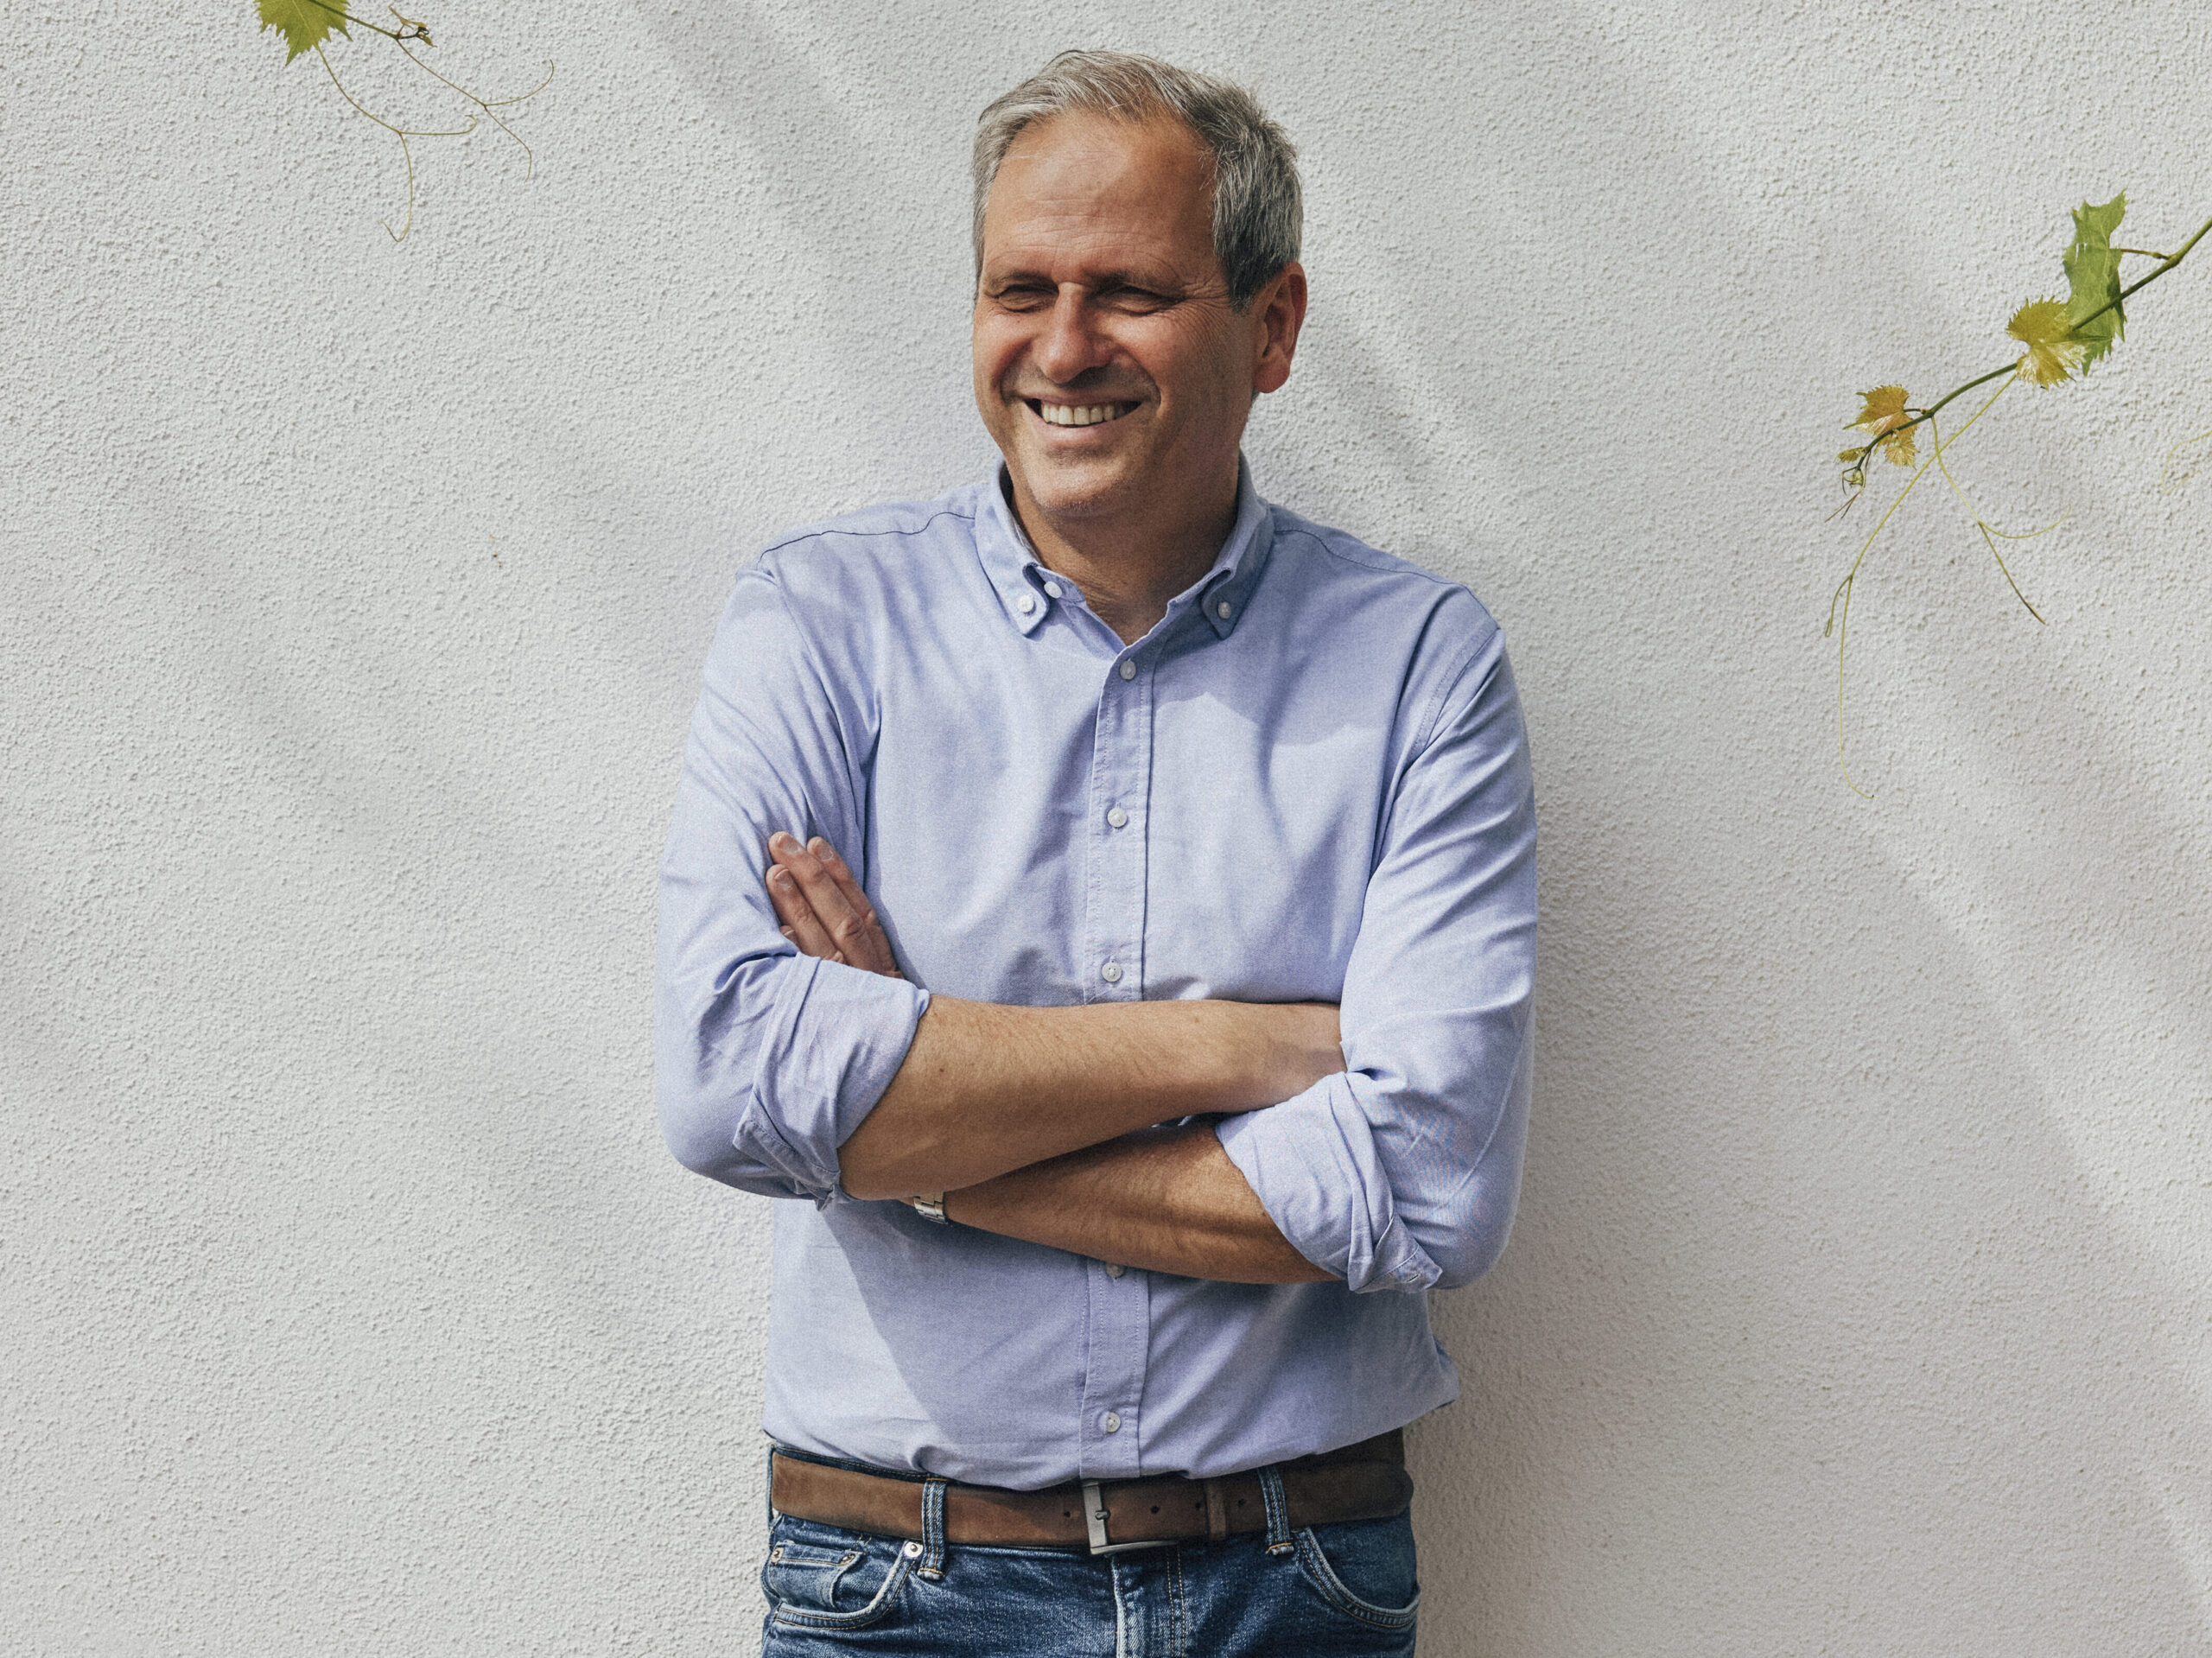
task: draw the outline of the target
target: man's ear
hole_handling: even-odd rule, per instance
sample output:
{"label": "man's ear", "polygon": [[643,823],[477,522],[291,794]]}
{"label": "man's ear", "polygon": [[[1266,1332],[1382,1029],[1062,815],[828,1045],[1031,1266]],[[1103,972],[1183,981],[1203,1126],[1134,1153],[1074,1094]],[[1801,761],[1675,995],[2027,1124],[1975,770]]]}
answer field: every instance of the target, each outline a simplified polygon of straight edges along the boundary
{"label": "man's ear", "polygon": [[1262,394],[1275,391],[1287,382],[1307,307],[1307,285],[1303,266],[1294,261],[1288,264],[1255,295],[1252,303],[1260,314],[1261,325],[1254,376],[1254,391]]}

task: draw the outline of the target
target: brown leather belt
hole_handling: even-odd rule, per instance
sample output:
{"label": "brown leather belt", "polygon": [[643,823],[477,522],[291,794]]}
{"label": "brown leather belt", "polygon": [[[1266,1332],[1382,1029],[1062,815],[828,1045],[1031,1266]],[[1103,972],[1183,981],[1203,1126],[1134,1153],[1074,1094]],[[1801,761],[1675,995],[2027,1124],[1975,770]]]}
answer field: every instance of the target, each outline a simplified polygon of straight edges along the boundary
{"label": "brown leather belt", "polygon": [[[1268,1528],[1261,1480],[1257,1471],[1196,1481],[1181,1476],[1071,1483],[1030,1492],[947,1482],[944,1496],[944,1537],[949,1543],[987,1546],[1088,1547],[1094,1553],[1188,1540],[1219,1540],[1230,1535]],[[924,1481],[824,1464],[779,1452],[772,1456],[771,1503],[781,1514],[880,1536],[923,1540]],[[1403,1464],[1402,1432],[1395,1430],[1358,1444],[1279,1464],[1291,1528],[1395,1516],[1408,1506],[1414,1484]]]}

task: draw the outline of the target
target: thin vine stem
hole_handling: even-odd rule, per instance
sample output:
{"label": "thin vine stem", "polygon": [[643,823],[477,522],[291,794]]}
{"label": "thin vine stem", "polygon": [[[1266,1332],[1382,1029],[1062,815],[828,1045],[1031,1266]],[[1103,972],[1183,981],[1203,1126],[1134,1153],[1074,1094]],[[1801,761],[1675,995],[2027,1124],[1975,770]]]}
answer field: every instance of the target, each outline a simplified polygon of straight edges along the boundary
{"label": "thin vine stem", "polygon": [[474,131],[478,124],[477,116],[470,115],[467,127],[456,130],[405,130],[375,115],[357,100],[337,75],[319,41],[314,48],[327,74],[342,96],[359,114],[397,137],[402,149],[407,181],[406,210],[402,228],[395,232],[385,219],[378,220],[395,242],[404,241],[411,231],[412,211],[415,200],[415,175],[409,138],[418,136],[464,136]]}
{"label": "thin vine stem", "polygon": [[1935,457],[1945,480],[1974,522],[2016,597],[2039,624],[2047,625],[2047,621],[2022,592],[1993,543],[1998,535],[2008,539],[2028,539],[2046,533],[2064,521],[2063,518],[2038,530],[2012,536],[1996,530],[1980,515],[1950,471],[1943,455],[1944,443],[1932,421],[1930,429],[1936,452]]}
{"label": "thin vine stem", "polygon": [[[555,67],[549,62],[546,77],[527,92],[511,98],[496,100],[485,100],[444,75],[410,50],[406,41],[395,35],[402,53],[419,67],[480,109],[498,128],[522,148],[526,157],[526,178],[534,177],[534,151],[496,111],[524,102],[541,92],[552,79]],[[428,43],[427,34],[421,38]]]}
{"label": "thin vine stem", "polygon": [[344,5],[331,3],[331,0],[309,0],[311,3],[336,17],[343,27],[360,27],[398,42],[419,40],[427,45],[433,44],[428,25],[405,18],[392,9],[403,27],[397,31],[366,19],[353,16]]}
{"label": "thin vine stem", "polygon": [[2212,428],[2179,441],[2169,449],[2162,464],[2159,487],[2160,493],[2172,493],[2194,476],[2201,465],[2201,460],[2177,476],[2172,474],[2173,462],[2183,449],[2212,437]]}
{"label": "thin vine stem", "polygon": [[1832,594],[1830,612],[1824,635],[1834,632],[1838,644],[1837,726],[1839,768],[1848,787],[1863,798],[1872,799],[1872,792],[1860,787],[1850,773],[1847,764],[1847,728],[1845,715],[1848,614],[1857,577],[1869,551],[1892,515],[1929,471],[1941,461],[1944,449],[1955,443],[1982,417],[2014,381],[2008,378],[1948,441],[1936,435],[1929,460],[1921,464],[1872,529],[1848,571]]}

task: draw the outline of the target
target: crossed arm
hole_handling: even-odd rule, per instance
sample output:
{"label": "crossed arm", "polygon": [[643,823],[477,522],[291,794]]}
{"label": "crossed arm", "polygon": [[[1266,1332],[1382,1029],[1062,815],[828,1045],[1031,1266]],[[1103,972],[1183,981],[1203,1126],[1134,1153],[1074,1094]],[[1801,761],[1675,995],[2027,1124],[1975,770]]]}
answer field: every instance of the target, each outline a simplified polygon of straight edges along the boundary
{"label": "crossed arm", "polygon": [[[1401,1292],[1471,1282],[1504,1247],[1517,1191],[1530,1087],[1535,916],[1535,803],[1517,696],[1496,629],[1457,588],[1441,594],[1434,627],[1461,655],[1429,663],[1399,697],[1405,721],[1378,730],[1389,791],[1335,1009],[1177,1001],[1046,1008],[963,1002],[904,984],[855,882],[776,830],[791,825],[835,844],[858,843],[876,712],[842,689],[855,666],[824,672],[772,569],[740,578],[709,656],[661,871],[656,997],[656,1081],[663,1134],[684,1166],[741,1190],[824,1205],[947,1190],[958,1221],[1111,1261],[1233,1282],[1339,1278],[1354,1292]],[[789,886],[751,884],[769,840]]]}
{"label": "crossed arm", "polygon": [[[1173,1001],[1036,1009],[933,997],[893,1081],[838,1152],[841,1182],[850,1197],[874,1200],[944,1191],[947,1216],[960,1223],[1140,1268],[1229,1281],[1282,1284],[1328,1279],[1287,1243],[1207,1123],[1164,1128],[1184,1117],[1263,1109],[1344,1068],[1334,1007]],[[784,934],[804,954],[894,977],[899,970],[872,905],[836,851],[820,837],[804,845],[789,833],[772,836],[766,886]]]}

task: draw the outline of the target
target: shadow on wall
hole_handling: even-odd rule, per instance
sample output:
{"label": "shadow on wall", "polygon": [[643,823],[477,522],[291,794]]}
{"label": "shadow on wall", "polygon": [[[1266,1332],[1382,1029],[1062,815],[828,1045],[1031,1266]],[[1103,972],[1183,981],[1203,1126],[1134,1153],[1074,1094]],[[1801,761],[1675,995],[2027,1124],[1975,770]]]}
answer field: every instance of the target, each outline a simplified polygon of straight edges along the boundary
{"label": "shadow on wall", "polygon": [[[2096,1202],[2045,1094],[1939,919],[1893,888],[1868,895],[1868,928],[1893,970],[1886,988],[1846,1001],[1803,960],[1736,958],[1687,986],[1658,965],[1637,918],[1607,900],[1555,905],[1548,924],[1604,943],[1547,978],[1537,1019],[1544,1037],[1521,1229],[1491,1280],[1437,1304],[1439,1333],[1462,1366],[1465,1396],[1414,1434],[1429,1622],[1471,1638],[1445,1651],[1610,1650],[1656,1623],[1679,1634],[1663,1650],[2101,1651],[2114,1629],[2171,1630],[2177,1652],[2202,1637],[2201,1452],[2207,1423],[2172,1337],[2202,1320],[2156,1278]],[[1794,1041],[1743,1012],[1825,999],[1839,1030],[1897,1032],[1878,1058],[1856,1058],[1845,1043]],[[1732,924],[1719,907],[1676,918],[1692,933]]]}
{"label": "shadow on wall", "polygon": [[[747,4],[696,10],[656,3],[638,13],[670,73],[759,166],[747,171],[746,241],[732,251],[732,273],[745,288],[748,365],[758,407],[774,407],[828,475],[794,500],[792,521],[804,522],[884,499],[931,494],[982,475],[997,457],[974,412],[969,377],[970,135],[992,73],[979,59],[1004,57],[1003,43],[980,54],[925,26],[902,41],[894,28],[830,29],[842,59],[796,48]],[[854,421],[848,397],[861,385],[874,392],[865,421]],[[898,310],[886,305],[887,272],[897,272]]]}

